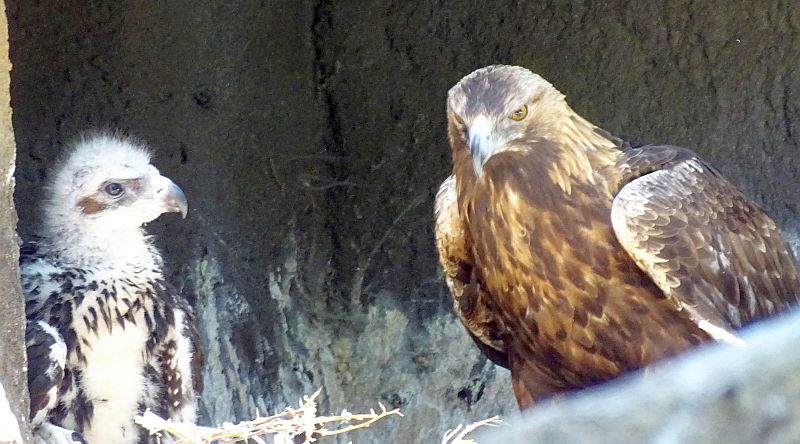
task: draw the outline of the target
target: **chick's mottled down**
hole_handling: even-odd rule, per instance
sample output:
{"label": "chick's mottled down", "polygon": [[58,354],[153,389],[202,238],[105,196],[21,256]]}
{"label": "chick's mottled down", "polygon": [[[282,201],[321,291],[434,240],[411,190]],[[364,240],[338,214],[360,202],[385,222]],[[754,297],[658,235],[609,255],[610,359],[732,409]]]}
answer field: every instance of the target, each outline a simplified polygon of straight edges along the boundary
{"label": "chick's mottled down", "polygon": [[202,360],[193,313],[185,298],[164,279],[161,255],[141,226],[167,212],[187,213],[187,200],[180,188],[151,165],[149,153],[136,141],[106,134],[80,138],[55,171],[47,190],[37,237],[21,247],[21,277],[28,322],[27,337],[31,418],[37,442],[59,444],[83,440],[91,444],[139,444],[155,442],[142,427],[134,423],[134,417],[148,409],[175,421],[194,422],[198,395],[201,386],[199,369]]}

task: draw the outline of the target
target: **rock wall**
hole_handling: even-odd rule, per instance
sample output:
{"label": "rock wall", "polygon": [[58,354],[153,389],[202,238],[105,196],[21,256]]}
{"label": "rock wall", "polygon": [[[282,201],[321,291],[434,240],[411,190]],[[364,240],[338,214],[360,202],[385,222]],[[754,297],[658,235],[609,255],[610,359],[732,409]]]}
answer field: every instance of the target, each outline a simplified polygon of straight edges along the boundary
{"label": "rock wall", "polygon": [[0,443],[23,443],[22,438],[30,438],[25,418],[28,414],[27,387],[24,359],[24,306],[19,282],[18,261],[18,239],[15,231],[17,220],[13,199],[15,186],[14,174],[16,153],[10,103],[10,75],[11,65],[8,54],[8,25],[4,14],[5,4],[0,1],[0,181],[0,249],[3,253],[0,257],[0,326]]}
{"label": "rock wall", "polygon": [[150,142],[160,169],[184,188],[192,206],[185,222],[167,216],[151,225],[179,283],[197,306],[209,357],[203,406],[204,419],[214,423],[278,409],[325,385],[324,411],[368,409],[380,401],[407,414],[343,439],[362,443],[438,441],[443,431],[457,424],[515,410],[506,373],[483,360],[453,316],[433,251],[432,196],[451,166],[445,136],[444,102],[448,88],[475,68],[495,62],[527,66],[557,85],[578,112],[614,133],[644,141],[668,142],[695,148],[770,211],[792,235],[798,230],[796,186],[798,127],[799,7],[790,2],[672,0],[658,4],[644,1],[464,2],[320,1],[142,1],[10,0],[9,4],[14,129],[18,145],[17,201],[23,238],[34,232],[38,193],[64,142],[86,128],[121,128]]}

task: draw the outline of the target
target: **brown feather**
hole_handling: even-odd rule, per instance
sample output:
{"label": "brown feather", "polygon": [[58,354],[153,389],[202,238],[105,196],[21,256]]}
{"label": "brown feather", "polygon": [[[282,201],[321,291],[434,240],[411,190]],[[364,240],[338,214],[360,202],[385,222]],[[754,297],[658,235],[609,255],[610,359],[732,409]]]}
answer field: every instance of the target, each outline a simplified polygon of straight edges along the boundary
{"label": "brown feather", "polygon": [[704,162],[685,150],[668,147],[657,146],[631,150],[621,160],[621,164],[646,162],[667,153],[682,151],[684,155],[658,167],[654,172],[635,179],[626,184],[615,198],[612,213],[615,231],[622,245],[640,267],[648,273],[677,307],[688,311],[696,322],[706,321],[730,333],[751,322],[783,311],[796,302],[800,289],[797,266],[787,243],[773,221],[761,210]]}
{"label": "brown feather", "polygon": [[467,249],[467,242],[464,229],[457,212],[455,188],[455,179],[451,176],[441,186],[437,194],[435,205],[435,223],[436,243],[446,282],[453,298],[454,309],[479,347],[492,361],[501,366],[509,367],[500,335],[503,330],[487,303],[487,296],[476,279],[470,254]]}
{"label": "brown feather", "polygon": [[[436,220],[437,246],[457,314],[473,336],[507,358],[516,397],[521,407],[563,392],[596,384],[679,352],[751,322],[787,309],[800,293],[797,266],[782,235],[768,217],[691,151],[674,147],[655,147],[621,150],[621,141],[583,119],[570,109],[559,92],[541,78],[519,67],[487,67],[466,77],[450,91],[448,103],[448,131],[453,157],[453,173],[437,195]],[[477,146],[469,125],[478,116],[492,123],[494,133],[479,140],[493,146]],[[528,106],[528,117],[517,125],[503,119],[522,104]],[[481,149],[481,162],[472,158]]]}

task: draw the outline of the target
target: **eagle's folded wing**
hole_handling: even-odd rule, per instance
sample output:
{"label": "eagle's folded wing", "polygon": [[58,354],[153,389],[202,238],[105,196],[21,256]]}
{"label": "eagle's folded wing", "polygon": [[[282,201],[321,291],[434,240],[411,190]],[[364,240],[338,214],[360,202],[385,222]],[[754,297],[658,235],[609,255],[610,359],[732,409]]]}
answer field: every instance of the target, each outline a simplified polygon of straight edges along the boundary
{"label": "eagle's folded wing", "polygon": [[686,310],[700,327],[718,340],[739,343],[733,332],[750,322],[782,311],[790,304],[796,303],[800,294],[800,282],[797,265],[787,242],[775,224],[769,217],[710,166],[686,150],[668,147],[647,147],[628,151],[623,162],[633,166],[633,173],[645,173],[626,184],[614,198],[611,217],[614,230],[618,239],[640,268],[647,272],[679,309]]}

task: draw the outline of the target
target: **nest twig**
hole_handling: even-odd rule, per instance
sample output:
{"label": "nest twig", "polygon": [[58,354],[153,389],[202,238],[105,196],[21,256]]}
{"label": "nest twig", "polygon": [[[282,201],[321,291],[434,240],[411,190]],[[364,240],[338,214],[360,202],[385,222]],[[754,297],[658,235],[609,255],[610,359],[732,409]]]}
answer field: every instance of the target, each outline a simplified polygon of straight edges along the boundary
{"label": "nest twig", "polygon": [[470,424],[466,426],[459,425],[454,429],[448,430],[444,435],[442,442],[442,444],[478,444],[474,441],[465,437],[476,429],[483,426],[497,426],[503,424],[503,422],[498,415],[490,418]]}
{"label": "nest twig", "polygon": [[151,435],[167,433],[175,438],[175,444],[207,444],[216,443],[220,444],[231,443],[251,439],[258,444],[267,444],[261,437],[273,436],[275,442],[292,442],[293,437],[304,437],[304,444],[315,442],[317,437],[336,435],[367,427],[379,420],[391,415],[404,416],[398,409],[388,410],[379,402],[379,412],[372,409],[367,414],[353,414],[344,409],[339,415],[327,416],[317,416],[317,398],[321,392],[321,388],[310,396],[304,396],[297,408],[287,407],[283,412],[264,417],[258,415],[255,419],[234,424],[226,423],[216,428],[199,426],[187,423],[173,422],[162,418],[148,410],[142,415],[136,417],[135,421],[149,431]]}

